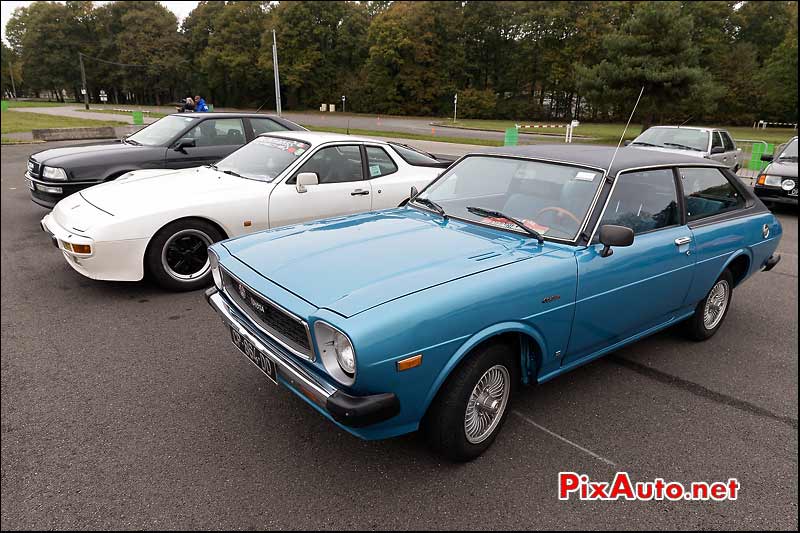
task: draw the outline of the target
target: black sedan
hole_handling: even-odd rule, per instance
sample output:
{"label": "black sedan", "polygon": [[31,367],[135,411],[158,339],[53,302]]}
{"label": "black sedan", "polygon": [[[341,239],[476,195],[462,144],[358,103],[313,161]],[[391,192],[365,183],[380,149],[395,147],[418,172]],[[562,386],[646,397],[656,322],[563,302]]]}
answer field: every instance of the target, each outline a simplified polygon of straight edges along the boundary
{"label": "black sedan", "polygon": [[268,132],[306,129],[290,121],[278,117],[261,114],[211,113],[171,114],[120,140],[45,150],[31,155],[27,165],[26,180],[34,202],[50,209],[61,199],[87,187],[116,178],[132,170],[159,168],[177,169],[211,164],[225,157],[260,134]]}
{"label": "black sedan", "polygon": [[798,137],[795,137],[777,149],[775,155],[763,155],[762,160],[771,162],[761,173],[754,186],[755,193],[764,203],[771,204],[780,203],[785,204],[798,205]]}

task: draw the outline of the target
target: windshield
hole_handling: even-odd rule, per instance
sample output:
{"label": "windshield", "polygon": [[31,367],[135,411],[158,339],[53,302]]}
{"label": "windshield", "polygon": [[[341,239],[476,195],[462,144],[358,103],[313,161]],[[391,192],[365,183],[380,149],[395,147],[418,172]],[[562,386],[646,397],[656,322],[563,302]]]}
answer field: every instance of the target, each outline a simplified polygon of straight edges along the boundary
{"label": "windshield", "polygon": [[647,130],[634,140],[630,145],[651,145],[673,149],[679,149],[699,151],[705,152],[708,147],[708,132],[699,130],[683,128],[661,128],[655,127]]}
{"label": "windshield", "polygon": [[169,115],[149,125],[126,138],[126,142],[130,141],[135,144],[139,144],[147,146],[158,146],[165,145],[173,139],[180,132],[197,119],[193,117]]}
{"label": "windshield", "polygon": [[796,138],[791,140],[781,153],[779,154],[778,159],[792,159],[797,160],[798,156],[798,139]]}
{"label": "windshield", "polygon": [[256,139],[234,152],[214,166],[217,170],[246,178],[269,182],[273,180],[291,164],[309,149],[310,145],[304,142],[274,137],[257,137]]}
{"label": "windshield", "polygon": [[503,157],[481,156],[468,156],[449,170],[422,193],[414,203],[431,210],[430,202],[442,208],[446,214],[467,220],[495,226],[512,231],[525,233],[517,225],[500,216],[483,216],[475,211],[495,211],[515,219],[542,236],[570,240],[575,239],[601,181],[602,172],[578,167]]}

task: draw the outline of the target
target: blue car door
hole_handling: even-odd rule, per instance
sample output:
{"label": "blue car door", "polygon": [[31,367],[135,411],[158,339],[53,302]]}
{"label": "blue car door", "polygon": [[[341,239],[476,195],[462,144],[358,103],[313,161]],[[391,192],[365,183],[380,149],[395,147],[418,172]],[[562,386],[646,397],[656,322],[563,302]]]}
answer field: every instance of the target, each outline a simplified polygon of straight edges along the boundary
{"label": "blue car door", "polygon": [[671,168],[621,173],[618,177],[600,223],[630,227],[636,233],[632,246],[614,248],[612,256],[600,256],[603,246],[597,242],[576,253],[578,266],[578,285],[574,323],[567,352],[562,359],[562,365],[582,359],[671,320],[681,312],[692,282],[694,266],[694,246],[692,235],[681,212],[675,174]]}

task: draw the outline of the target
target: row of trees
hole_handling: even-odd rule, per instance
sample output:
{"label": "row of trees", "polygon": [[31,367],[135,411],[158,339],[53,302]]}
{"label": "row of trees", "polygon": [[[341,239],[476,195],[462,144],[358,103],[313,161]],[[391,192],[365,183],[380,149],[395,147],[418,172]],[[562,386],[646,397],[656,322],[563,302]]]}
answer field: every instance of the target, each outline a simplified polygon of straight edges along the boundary
{"label": "row of trees", "polygon": [[452,113],[453,95],[459,93],[459,116],[478,118],[620,120],[629,112],[641,87],[646,87],[640,109],[646,123],[690,118],[748,124],[757,119],[797,121],[797,3],[724,1],[648,2],[588,1],[558,2],[503,2],[481,1],[399,2],[292,1],[270,2],[200,2],[180,26],[174,14],[157,2],[123,1],[96,5],[88,1],[37,2],[16,11],[5,29],[10,47],[2,46],[2,90],[8,92],[12,68],[18,92],[65,91],[75,98],[81,87],[78,53],[84,53],[90,94],[105,89],[112,101],[160,104],[200,92],[217,106],[274,107],[272,64],[272,28],[277,32],[284,109],[307,109],[348,97],[348,110],[386,114],[445,115]]}

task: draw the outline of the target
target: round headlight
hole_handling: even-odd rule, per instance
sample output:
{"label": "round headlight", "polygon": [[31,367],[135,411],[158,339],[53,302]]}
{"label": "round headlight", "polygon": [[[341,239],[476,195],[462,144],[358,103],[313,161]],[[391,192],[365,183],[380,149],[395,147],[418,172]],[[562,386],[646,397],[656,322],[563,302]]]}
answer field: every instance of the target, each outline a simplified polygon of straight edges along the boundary
{"label": "round headlight", "polygon": [[222,288],[222,277],[219,268],[219,259],[216,253],[210,248],[208,250],[208,258],[210,267],[212,274],[213,280],[216,287],[221,290]]}
{"label": "round headlight", "polygon": [[796,183],[794,180],[788,179],[783,181],[781,185],[783,190],[788,191],[790,191],[796,187]]}
{"label": "round headlight", "polygon": [[343,383],[348,385],[354,382],[357,364],[355,351],[352,343],[346,334],[318,319],[314,325],[315,338],[318,352],[326,369],[332,377]]}
{"label": "round headlight", "polygon": [[53,180],[66,180],[67,176],[65,170],[61,168],[53,167],[44,167],[42,174],[43,178]]}

